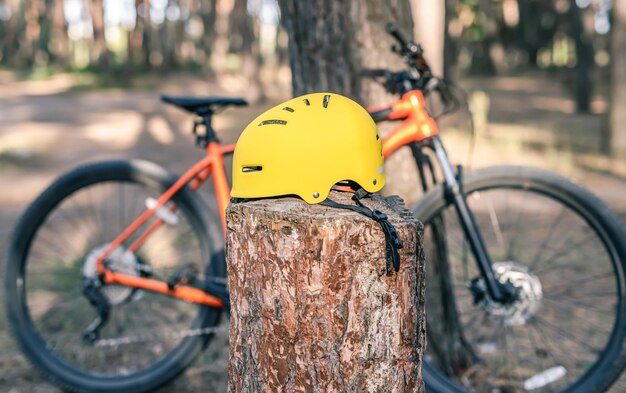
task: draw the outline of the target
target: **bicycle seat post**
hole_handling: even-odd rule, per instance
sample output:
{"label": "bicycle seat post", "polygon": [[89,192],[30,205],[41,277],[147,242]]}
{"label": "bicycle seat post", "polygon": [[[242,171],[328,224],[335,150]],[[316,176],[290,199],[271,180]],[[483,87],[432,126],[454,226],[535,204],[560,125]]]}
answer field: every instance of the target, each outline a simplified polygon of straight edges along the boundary
{"label": "bicycle seat post", "polygon": [[[204,149],[209,144],[213,142],[220,142],[212,126],[212,121],[213,111],[207,111],[202,113],[198,113],[199,118],[196,119],[194,123],[193,133],[196,137],[196,143]],[[199,134],[197,129],[200,125],[204,126],[204,134]]]}

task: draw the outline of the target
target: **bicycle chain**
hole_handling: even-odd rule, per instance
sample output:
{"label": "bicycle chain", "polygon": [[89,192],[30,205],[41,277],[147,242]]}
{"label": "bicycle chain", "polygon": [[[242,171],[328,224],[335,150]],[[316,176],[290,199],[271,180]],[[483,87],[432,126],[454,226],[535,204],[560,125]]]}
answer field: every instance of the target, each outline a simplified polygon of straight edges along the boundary
{"label": "bicycle chain", "polygon": [[124,337],[97,340],[94,346],[99,348],[106,347],[116,347],[123,345],[145,342],[152,341],[158,339],[170,338],[181,339],[189,337],[204,335],[220,332],[227,331],[227,326],[222,327],[210,327],[191,329],[179,332],[174,332],[164,337],[160,336],[148,335],[128,336]]}

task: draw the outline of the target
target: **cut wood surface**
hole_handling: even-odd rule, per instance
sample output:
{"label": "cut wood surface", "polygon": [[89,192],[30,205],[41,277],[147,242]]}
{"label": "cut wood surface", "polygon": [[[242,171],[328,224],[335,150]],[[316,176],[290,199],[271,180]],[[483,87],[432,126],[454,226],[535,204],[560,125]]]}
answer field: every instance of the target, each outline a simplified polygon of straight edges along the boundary
{"label": "cut wood surface", "polygon": [[[416,392],[423,391],[421,360],[425,345],[424,291],[423,271],[424,261],[421,243],[423,228],[404,207],[400,197],[376,197],[363,203],[388,214],[405,246],[400,250],[401,264],[398,274],[388,267],[384,234],[377,222],[352,211],[308,204],[297,198],[268,199],[231,204],[227,211],[227,250],[229,283],[232,303],[230,333],[229,392]],[[330,198],[338,202],[353,204],[348,193],[332,192]]]}

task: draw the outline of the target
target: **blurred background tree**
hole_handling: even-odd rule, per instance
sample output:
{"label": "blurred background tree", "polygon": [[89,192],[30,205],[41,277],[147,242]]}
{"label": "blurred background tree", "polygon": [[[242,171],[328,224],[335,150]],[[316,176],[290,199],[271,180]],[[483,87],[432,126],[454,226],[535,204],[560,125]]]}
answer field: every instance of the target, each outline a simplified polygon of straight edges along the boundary
{"label": "blurred background tree", "polygon": [[[0,5],[0,64],[27,72],[49,67],[49,72],[68,70],[92,70],[123,77],[124,72],[152,70],[156,71],[203,70],[217,75],[226,72],[243,72],[253,80],[257,68],[274,55],[285,61],[286,39],[280,23],[280,12],[275,0],[24,0],[1,0]],[[430,36],[445,48],[445,69],[453,75],[475,74],[482,75],[507,74],[529,69],[558,70],[571,70],[570,75],[578,80],[600,80],[609,77],[610,49],[614,0],[456,0],[438,1],[412,0],[416,32],[421,41],[428,41]],[[374,2],[368,6],[375,10],[370,22],[383,24],[387,18],[404,18],[405,14],[377,13]],[[579,109],[588,110],[589,81],[584,81],[585,89],[575,90],[580,96]],[[346,3],[341,7],[359,9],[356,3]],[[433,54],[433,64],[443,63]],[[316,11],[303,6],[303,12]],[[444,72],[442,64],[434,67]]]}
{"label": "blurred background tree", "polygon": [[132,81],[133,75],[146,72],[203,71],[212,76],[230,72],[241,72],[253,82],[257,77],[258,65],[268,61],[267,57],[280,54],[286,44],[278,32],[278,8],[273,0],[218,0],[212,1],[182,0],[1,0],[0,5],[0,65],[28,74],[37,72],[50,74],[65,71],[90,71],[113,80]]}

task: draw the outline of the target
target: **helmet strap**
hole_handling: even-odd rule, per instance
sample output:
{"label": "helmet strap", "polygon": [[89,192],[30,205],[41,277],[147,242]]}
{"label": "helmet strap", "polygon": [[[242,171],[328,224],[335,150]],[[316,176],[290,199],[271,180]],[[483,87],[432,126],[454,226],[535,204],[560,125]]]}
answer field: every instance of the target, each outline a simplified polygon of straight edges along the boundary
{"label": "helmet strap", "polygon": [[330,207],[350,210],[366,216],[371,219],[379,223],[385,235],[387,254],[391,256],[391,261],[395,271],[398,272],[400,263],[399,249],[403,248],[402,242],[394,227],[388,219],[387,215],[378,210],[369,208],[362,203],[361,199],[371,197],[371,194],[359,187],[355,192],[352,198],[355,201],[356,205],[349,205],[336,202],[328,198],[319,204]]}

